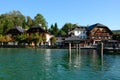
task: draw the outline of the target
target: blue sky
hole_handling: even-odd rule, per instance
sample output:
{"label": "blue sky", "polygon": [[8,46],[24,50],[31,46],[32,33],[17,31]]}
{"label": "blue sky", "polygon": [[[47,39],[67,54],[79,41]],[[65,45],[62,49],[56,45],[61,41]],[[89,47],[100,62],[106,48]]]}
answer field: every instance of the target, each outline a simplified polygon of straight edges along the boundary
{"label": "blue sky", "polygon": [[56,21],[60,29],[65,23],[69,23],[69,22],[74,24],[75,23],[77,24],[86,26],[87,25],[91,25],[97,23],[101,23],[107,26],[111,29],[113,30],[120,29],[120,0],[1,0],[0,3],[0,14],[2,14],[15,10],[19,10],[23,15],[27,16],[31,16],[33,18],[37,13],[41,13],[44,17],[48,23],[49,28],[50,26],[50,25],[55,23]]}

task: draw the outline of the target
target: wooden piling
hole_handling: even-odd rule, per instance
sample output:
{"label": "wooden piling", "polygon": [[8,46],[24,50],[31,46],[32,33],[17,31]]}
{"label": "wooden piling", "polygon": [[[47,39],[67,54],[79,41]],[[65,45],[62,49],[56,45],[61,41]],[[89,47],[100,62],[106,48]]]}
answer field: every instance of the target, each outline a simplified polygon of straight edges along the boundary
{"label": "wooden piling", "polygon": [[69,43],[69,55],[71,58],[71,43]]}
{"label": "wooden piling", "polygon": [[81,45],[79,43],[79,53],[81,49],[80,47]]}
{"label": "wooden piling", "polygon": [[101,57],[103,57],[103,43],[101,43],[101,49],[100,47],[101,53]]}
{"label": "wooden piling", "polygon": [[103,68],[103,43],[101,43],[101,64]]}
{"label": "wooden piling", "polygon": [[97,46],[97,52],[100,56],[101,58],[103,55],[103,43],[99,44]]}
{"label": "wooden piling", "polygon": [[101,65],[103,68],[103,43],[101,43],[97,45],[97,52],[99,55],[101,59]]}
{"label": "wooden piling", "polygon": [[78,44],[76,44],[76,50],[78,53]]}

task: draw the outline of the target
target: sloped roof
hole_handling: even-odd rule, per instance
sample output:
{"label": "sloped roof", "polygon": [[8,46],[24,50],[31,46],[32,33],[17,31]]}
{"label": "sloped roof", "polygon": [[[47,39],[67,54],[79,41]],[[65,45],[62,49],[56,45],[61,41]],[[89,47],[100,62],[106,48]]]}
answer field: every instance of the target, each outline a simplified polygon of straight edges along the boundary
{"label": "sloped roof", "polygon": [[82,39],[78,37],[73,36],[71,37],[65,38],[64,42],[67,43],[71,42],[72,43],[78,43],[82,41],[85,41],[87,39]]}
{"label": "sloped roof", "polygon": [[83,30],[88,28],[85,26],[75,26],[72,30],[79,29]]}
{"label": "sloped roof", "polygon": [[97,24],[94,24],[88,27],[87,29],[88,31],[91,30],[96,27],[108,27],[104,25],[99,23],[95,23]]}
{"label": "sloped roof", "polygon": [[19,32],[23,33],[25,31],[22,27],[18,26],[13,29],[17,29]]}
{"label": "sloped roof", "polygon": [[27,32],[31,32],[33,28],[34,29],[38,29],[40,33],[41,32],[45,32],[46,31],[42,26],[38,24],[39,25],[37,25],[30,27],[31,28],[27,30]]}
{"label": "sloped roof", "polygon": [[[22,33],[24,33],[25,30],[21,27],[19,26],[12,28],[7,31],[7,34],[17,34],[17,32]],[[14,32],[17,31],[16,33]]]}
{"label": "sloped roof", "polygon": [[75,31],[86,31],[87,29],[87,27],[85,26],[74,26],[76,27],[72,28],[72,30],[68,32],[68,34],[73,33]]}
{"label": "sloped roof", "polygon": [[39,28],[43,29],[43,27],[39,24],[37,25],[35,25],[30,28]]}
{"label": "sloped roof", "polygon": [[104,27],[108,29],[111,35],[112,34],[114,33],[106,26],[102,24],[98,23],[97,23],[95,24],[94,24],[88,27],[87,30],[90,31],[94,28],[97,27]]}

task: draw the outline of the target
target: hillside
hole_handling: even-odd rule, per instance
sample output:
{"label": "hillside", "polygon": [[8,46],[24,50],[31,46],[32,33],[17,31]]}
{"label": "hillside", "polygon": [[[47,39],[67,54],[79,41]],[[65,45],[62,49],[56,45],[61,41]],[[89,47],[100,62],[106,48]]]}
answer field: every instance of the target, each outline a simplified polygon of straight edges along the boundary
{"label": "hillside", "polygon": [[112,30],[113,33],[120,33],[120,30]]}

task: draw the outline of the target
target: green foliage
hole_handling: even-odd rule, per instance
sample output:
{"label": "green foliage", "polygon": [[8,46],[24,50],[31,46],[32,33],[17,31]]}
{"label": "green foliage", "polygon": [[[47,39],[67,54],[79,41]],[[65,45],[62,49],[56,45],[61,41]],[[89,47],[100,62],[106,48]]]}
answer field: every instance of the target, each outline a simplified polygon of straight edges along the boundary
{"label": "green foliage", "polygon": [[54,45],[54,44],[56,41],[56,37],[52,37],[50,40],[52,45]]}
{"label": "green foliage", "polygon": [[29,16],[27,16],[27,23],[26,21],[27,26],[31,27],[33,25],[33,21],[31,17]]}
{"label": "green foliage", "polygon": [[24,23],[25,25],[25,19],[24,15],[21,14],[20,11],[13,11],[8,13],[2,14],[0,16],[0,32],[1,34],[5,34],[6,32],[7,31],[12,28],[16,26],[23,26]]}
{"label": "green foliage", "polygon": [[59,30],[56,22],[54,25],[52,24],[49,30],[49,32],[53,35],[58,36]]}
{"label": "green foliage", "polygon": [[65,31],[61,30],[60,30],[58,34],[60,36],[66,36],[67,34]]}
{"label": "green foliage", "polygon": [[53,23],[49,29],[49,31],[52,35],[59,36],[67,36],[69,31],[71,31],[74,26],[75,28],[76,24],[69,23],[65,23],[63,27],[60,29],[58,27],[56,22],[53,26]]}
{"label": "green foliage", "polygon": [[118,34],[113,34],[113,38],[112,36],[113,40],[120,40],[120,34],[116,33]]}
{"label": "green foliage", "polygon": [[47,42],[46,41],[46,34],[44,33],[40,33],[36,32],[38,33],[34,33],[30,35],[26,38],[26,40],[30,45],[30,43],[34,43],[36,48],[37,44],[44,42],[43,43]]}
{"label": "green foliage", "polygon": [[68,32],[72,30],[73,26],[73,24],[71,23],[68,23],[64,24],[64,25],[61,30],[65,32],[66,35],[68,35]]}
{"label": "green foliage", "polygon": [[115,34],[120,34],[120,30],[113,30],[111,31]]}
{"label": "green foliage", "polygon": [[2,14],[0,16],[0,34],[4,35],[8,30],[12,28],[17,26],[21,26],[22,28],[27,29],[32,26],[34,25],[41,24],[43,24],[41,25],[47,29],[47,23],[43,16],[41,15],[43,14],[37,14],[33,20],[30,16],[25,17],[20,11],[13,11],[8,13]]}
{"label": "green foliage", "polygon": [[20,34],[22,35],[18,35],[14,36],[15,41],[18,41],[19,43],[24,42],[26,42],[26,37],[27,39],[26,34]]}
{"label": "green foliage", "polygon": [[34,20],[34,25],[39,24],[41,24],[43,28],[44,26],[47,30],[47,23],[45,19],[41,14],[37,14],[34,18],[33,22]]}

